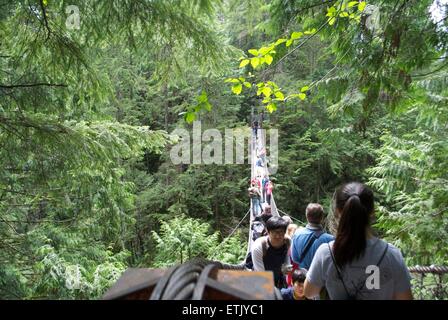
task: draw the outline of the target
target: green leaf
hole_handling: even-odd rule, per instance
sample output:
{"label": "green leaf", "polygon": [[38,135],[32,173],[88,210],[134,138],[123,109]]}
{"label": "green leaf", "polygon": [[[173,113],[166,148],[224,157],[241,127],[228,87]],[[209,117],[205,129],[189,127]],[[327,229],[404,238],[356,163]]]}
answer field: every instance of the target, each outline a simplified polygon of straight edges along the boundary
{"label": "green leaf", "polygon": [[278,91],[274,93],[277,99],[282,100],[286,99],[284,98],[284,94],[280,91]]}
{"label": "green leaf", "polygon": [[266,107],[266,108],[269,112],[270,113],[271,113],[277,110],[277,106],[276,103],[273,102],[273,103],[268,104]]}
{"label": "green leaf", "polygon": [[317,30],[318,29],[314,28],[313,29],[305,31],[304,34],[307,35],[311,35],[317,32]]}
{"label": "green leaf", "polygon": [[246,59],[242,60],[239,66],[239,68],[243,68],[244,67],[248,64],[249,64],[250,60],[249,59]]}
{"label": "green leaf", "polygon": [[238,79],[234,78],[229,78],[227,79],[223,82],[230,83],[239,83],[240,81]]}
{"label": "green leaf", "polygon": [[342,14],[341,12],[339,16],[342,17],[348,17],[349,15],[349,13],[347,12],[342,12]]}
{"label": "green leaf", "polygon": [[233,86],[232,88],[232,92],[238,95],[242,92],[242,84],[240,83],[238,84]]}
{"label": "green leaf", "polygon": [[308,91],[309,90],[309,86],[305,86],[301,88],[301,91],[302,93]]}
{"label": "green leaf", "polygon": [[259,54],[264,55],[268,54],[270,51],[271,53],[274,48],[274,45],[272,45],[268,47],[263,47],[259,49]]}
{"label": "green leaf", "polygon": [[251,58],[251,62],[250,60],[252,66],[254,69],[259,65],[260,61],[261,60],[257,57]]}
{"label": "green leaf", "polygon": [[290,39],[293,40],[299,39],[299,38],[303,36],[303,33],[301,32],[293,32],[291,35]]}
{"label": "green leaf", "polygon": [[366,2],[365,1],[361,1],[363,2],[360,2],[358,6],[358,9],[360,12],[364,11],[364,10],[366,6]]}
{"label": "green leaf", "polygon": [[329,24],[329,25],[333,25],[335,23],[336,19],[337,18],[333,17],[328,20]]}
{"label": "green leaf", "polygon": [[254,49],[251,49],[247,51],[254,56],[258,56],[258,50]]}
{"label": "green leaf", "polygon": [[196,118],[196,114],[193,112],[187,112],[185,116],[185,119],[187,123],[192,123]]}
{"label": "green leaf", "polygon": [[263,93],[265,97],[270,97],[272,93],[272,89],[269,87],[265,87],[262,89],[262,93]]}
{"label": "green leaf", "polygon": [[299,93],[298,96],[301,100],[305,100],[306,96],[307,95],[303,93]]}
{"label": "green leaf", "polygon": [[281,38],[277,40],[274,45],[277,46],[287,41],[287,39]]}
{"label": "green leaf", "polygon": [[270,65],[272,63],[273,59],[274,58],[270,55],[268,53],[265,57],[265,60],[268,65]]}
{"label": "green leaf", "polygon": [[327,9],[327,12],[326,16],[331,17],[332,17],[336,14],[336,10],[337,11],[335,7],[331,7]]}
{"label": "green leaf", "polygon": [[211,111],[212,107],[212,106],[208,101],[203,104],[205,109],[208,111]]}
{"label": "green leaf", "polygon": [[241,82],[245,82],[245,78],[244,77],[240,77],[237,79]]}
{"label": "green leaf", "polygon": [[348,8],[350,8],[358,4],[360,2],[356,1],[352,1],[348,3]]}
{"label": "green leaf", "polygon": [[278,89],[278,86],[275,82],[271,81],[267,81],[267,84],[275,89]]}
{"label": "green leaf", "polygon": [[252,86],[252,84],[248,82],[244,82],[244,84],[243,82],[244,86],[248,87],[246,88],[251,88]]}
{"label": "green leaf", "polygon": [[206,102],[208,100],[207,96],[207,92],[206,94],[205,90],[203,90],[200,96],[198,96],[197,100],[199,103],[204,102]]}
{"label": "green leaf", "polygon": [[288,41],[287,39],[286,46],[287,47],[288,47],[292,44],[293,40],[289,39]]}

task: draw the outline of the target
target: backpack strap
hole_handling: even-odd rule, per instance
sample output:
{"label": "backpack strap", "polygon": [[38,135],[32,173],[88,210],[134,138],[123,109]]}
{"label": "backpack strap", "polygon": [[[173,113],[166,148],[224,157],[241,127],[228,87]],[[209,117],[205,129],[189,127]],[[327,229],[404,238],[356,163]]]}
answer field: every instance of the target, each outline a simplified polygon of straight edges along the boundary
{"label": "backpack strap", "polygon": [[[324,233],[321,229],[319,232],[313,232],[311,236],[308,240],[306,245],[299,258],[299,259],[298,263],[301,264],[303,260],[309,251],[314,242]],[[317,237],[316,236],[317,233],[319,233]]]}
{"label": "backpack strap", "polygon": [[[246,268],[254,270],[253,269],[253,263],[252,254],[252,250],[250,250],[247,255],[245,260],[245,264]],[[268,245],[267,241],[268,242],[267,236],[263,236],[261,243],[262,249],[263,259],[266,254]]]}
{"label": "backpack strap", "polygon": [[[349,298],[354,298],[352,297],[354,296],[350,295],[343,280],[341,272],[335,260],[333,253],[329,244],[328,242],[328,247],[334,264],[338,275],[338,277],[341,281],[343,285],[345,291]],[[388,250],[388,243],[386,243],[386,246],[377,264],[376,263],[377,268],[382,262]],[[356,296],[354,297],[355,299],[356,297]]]}
{"label": "backpack strap", "polygon": [[378,268],[379,266],[382,262],[388,250],[389,245],[388,244],[386,241],[386,246],[381,257],[376,265]]}
{"label": "backpack strap", "polygon": [[343,280],[341,272],[337,264],[332,251],[329,243],[327,243],[331,256],[332,260],[337,272],[338,276],[338,277],[341,281],[348,297],[352,297],[348,291],[346,287],[345,282]]}
{"label": "backpack strap", "polygon": [[263,258],[265,257],[268,247],[268,236],[264,236],[263,240],[261,245],[262,245]]}

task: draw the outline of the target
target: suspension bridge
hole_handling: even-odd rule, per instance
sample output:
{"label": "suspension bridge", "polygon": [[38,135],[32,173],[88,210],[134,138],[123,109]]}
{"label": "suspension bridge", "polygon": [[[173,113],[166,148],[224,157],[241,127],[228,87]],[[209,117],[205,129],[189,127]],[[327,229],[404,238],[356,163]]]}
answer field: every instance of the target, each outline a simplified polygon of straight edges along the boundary
{"label": "suspension bridge", "polygon": [[[106,293],[102,298],[106,300],[124,299],[165,300],[226,300],[281,299],[280,291],[274,286],[272,271],[257,272],[247,270],[244,261],[237,265],[232,265],[216,261],[200,259],[195,259],[186,263],[167,269],[129,268],[120,278]],[[418,299],[448,299],[448,288],[446,278],[448,267],[440,266],[416,266],[408,268],[413,278],[414,297]],[[251,166],[251,181],[269,177],[269,161],[262,161],[262,166],[256,165],[261,150],[266,150],[266,137],[265,130],[259,128],[257,133],[253,132],[251,138],[249,157],[249,162]],[[249,225],[247,247],[247,254],[251,251],[254,240],[253,236],[256,210],[253,206],[253,201],[250,201],[250,208],[222,244],[230,237],[249,216]],[[270,203],[272,216],[278,216],[285,213],[278,208],[272,191]]]}

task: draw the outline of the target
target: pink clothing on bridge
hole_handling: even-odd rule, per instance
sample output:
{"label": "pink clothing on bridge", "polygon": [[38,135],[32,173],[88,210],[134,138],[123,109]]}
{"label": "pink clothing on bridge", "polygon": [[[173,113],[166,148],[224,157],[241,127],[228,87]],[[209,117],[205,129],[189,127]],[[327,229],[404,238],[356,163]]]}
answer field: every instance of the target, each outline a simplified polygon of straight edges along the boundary
{"label": "pink clothing on bridge", "polygon": [[270,180],[266,187],[266,193],[269,195],[271,195],[274,187],[272,182]]}

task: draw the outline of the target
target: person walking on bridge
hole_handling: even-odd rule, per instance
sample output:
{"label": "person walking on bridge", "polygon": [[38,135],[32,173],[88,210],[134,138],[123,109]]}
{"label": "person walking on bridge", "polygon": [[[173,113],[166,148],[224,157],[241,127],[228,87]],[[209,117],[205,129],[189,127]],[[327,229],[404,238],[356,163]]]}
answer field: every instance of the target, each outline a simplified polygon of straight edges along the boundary
{"label": "person walking on bridge", "polygon": [[316,253],[306,278],[304,286],[305,295],[309,298],[318,296],[322,286],[326,288],[330,299],[369,300],[377,299],[382,300],[397,299],[404,300],[413,299],[411,288],[409,272],[399,249],[375,236],[371,226],[374,216],[374,198],[373,193],[366,185],[356,182],[345,184],[337,189],[333,198],[334,213],[338,223],[335,241],[320,246]]}
{"label": "person walking on bridge", "polygon": [[280,217],[276,216],[272,216],[266,223],[266,227],[268,235],[257,239],[254,243],[252,249],[252,258],[254,271],[272,271],[274,276],[274,283],[277,288],[286,288],[286,282],[285,277],[282,272],[282,265],[289,265],[289,259],[288,252],[290,245],[290,239],[285,235],[287,227],[287,222]]}
{"label": "person walking on bridge", "polygon": [[260,157],[262,159],[263,165],[266,163],[266,149],[267,148],[263,147],[258,151],[257,156]]}
{"label": "person walking on bridge", "polygon": [[262,211],[261,200],[260,202],[261,194],[261,193],[256,181],[253,180],[251,183],[251,187],[248,190],[250,199],[251,199],[253,217],[256,217],[260,215]]}
{"label": "person walking on bridge", "polygon": [[271,204],[271,199],[274,186],[272,181],[270,179],[266,185],[266,201],[270,206]]}
{"label": "person walking on bridge", "polygon": [[268,174],[265,174],[262,180],[261,186],[262,192],[262,200],[265,204],[267,202],[266,199],[266,188],[269,181],[269,179],[267,175]]}
{"label": "person walking on bridge", "polygon": [[322,221],[324,216],[324,211],[322,205],[315,203],[309,203],[305,212],[308,223],[306,227],[295,233],[292,240],[292,246],[291,255],[293,262],[297,264],[302,268],[309,269],[314,256],[317,250],[321,244],[330,242],[335,239],[333,236],[325,232],[322,225]]}
{"label": "person walking on bridge", "polygon": [[258,127],[258,121],[256,120],[254,120],[252,124],[253,134],[255,137],[255,139],[259,138],[257,137]]}

